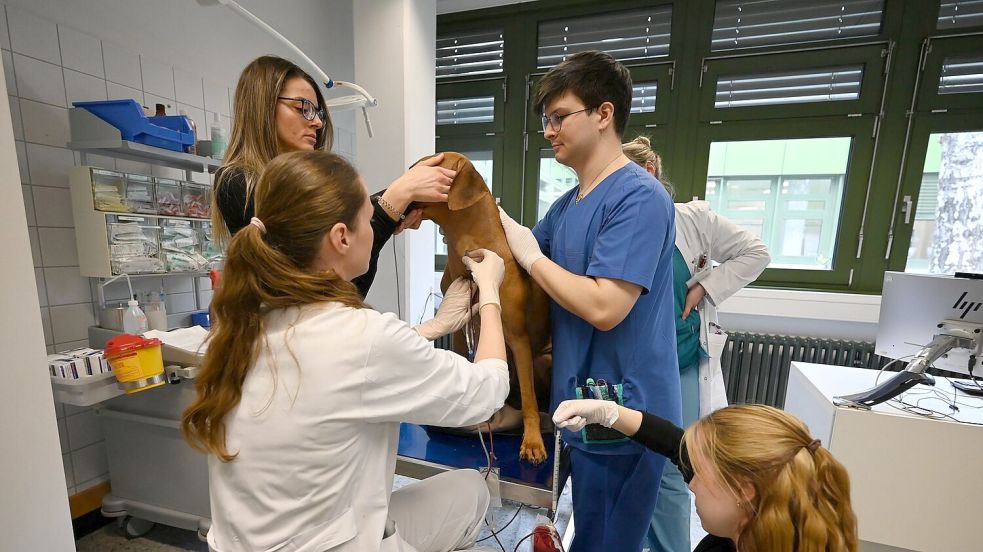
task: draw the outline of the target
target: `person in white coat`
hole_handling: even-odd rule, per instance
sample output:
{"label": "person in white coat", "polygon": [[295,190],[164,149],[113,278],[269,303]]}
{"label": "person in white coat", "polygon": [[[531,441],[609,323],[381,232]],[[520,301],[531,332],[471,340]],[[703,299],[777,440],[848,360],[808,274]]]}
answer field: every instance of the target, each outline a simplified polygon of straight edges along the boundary
{"label": "person in white coat", "polygon": [[[705,200],[675,204],[676,247],[673,255],[674,299],[676,312],[677,350],[681,382],[683,427],[728,404],[719,360],[728,336],[718,324],[716,309],[719,304],[756,279],[771,261],[766,246],[757,236],[712,211]],[[690,498],[683,476],[672,464],[667,466],[662,478],[657,506],[647,538],[652,551],[690,551]],[[624,153],[658,179],[672,195],[673,190],[666,180],[660,156],[652,150],[648,137],[641,136],[623,145]]]}
{"label": "person in white coat", "polygon": [[435,349],[426,338],[458,329],[471,314],[469,286],[457,282],[434,320],[414,329],[394,316],[369,309],[351,280],[367,271],[373,238],[372,207],[361,179],[349,163],[337,155],[316,151],[283,154],[270,162],[255,187],[255,217],[233,237],[228,249],[222,283],[213,300],[214,325],[200,376],[196,379],[197,399],[185,412],[181,429],[191,445],[208,453],[211,526],[207,539],[212,551],[370,552],[381,551],[434,552],[463,549],[473,545],[490,500],[483,478],[473,469],[450,472],[392,491],[400,422],[452,426],[471,426],[488,418],[503,405],[509,387],[498,292],[505,271],[502,259],[490,251],[479,250],[464,259],[477,285],[481,330],[474,363],[449,351]]}

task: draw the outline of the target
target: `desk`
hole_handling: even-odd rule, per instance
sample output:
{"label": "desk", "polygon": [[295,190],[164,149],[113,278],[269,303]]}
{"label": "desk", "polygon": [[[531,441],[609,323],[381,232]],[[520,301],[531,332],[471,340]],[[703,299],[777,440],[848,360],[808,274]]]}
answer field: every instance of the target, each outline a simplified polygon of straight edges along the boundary
{"label": "desk", "polygon": [[[853,506],[858,518],[859,532],[863,551],[910,550],[930,552],[982,551],[980,524],[983,517],[983,424],[983,404],[983,400],[958,393],[960,411],[951,413],[960,421],[930,419],[896,409],[893,401],[878,405],[867,411],[834,406],[832,397],[858,392],[873,386],[878,373],[873,370],[793,362],[790,371],[784,410],[799,417],[849,471]],[[946,413],[950,412],[946,402],[932,397],[926,386],[916,386],[901,397],[906,402]],[[935,388],[952,399],[953,388],[946,378],[937,377]],[[881,381],[892,375],[884,372]]]}

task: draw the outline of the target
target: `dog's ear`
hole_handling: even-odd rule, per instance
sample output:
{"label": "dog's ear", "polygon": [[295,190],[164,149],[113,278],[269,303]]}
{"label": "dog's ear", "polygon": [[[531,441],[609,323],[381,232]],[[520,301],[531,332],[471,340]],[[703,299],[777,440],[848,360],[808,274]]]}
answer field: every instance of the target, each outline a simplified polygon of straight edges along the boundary
{"label": "dog's ear", "polygon": [[457,174],[451,185],[447,204],[450,211],[462,210],[472,206],[490,192],[482,177],[468,160],[464,159],[456,169]]}

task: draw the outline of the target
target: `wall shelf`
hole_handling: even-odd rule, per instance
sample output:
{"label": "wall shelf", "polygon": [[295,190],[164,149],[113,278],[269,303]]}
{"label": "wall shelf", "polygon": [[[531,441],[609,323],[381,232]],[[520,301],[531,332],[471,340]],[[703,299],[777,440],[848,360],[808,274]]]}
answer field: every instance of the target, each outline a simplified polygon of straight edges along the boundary
{"label": "wall shelf", "polygon": [[[123,140],[119,130],[83,108],[69,108],[71,140],[66,146],[71,149],[82,153],[81,165],[87,165],[86,155],[91,154],[124,159],[183,170],[188,172],[213,173],[222,165],[221,160],[174,151]],[[186,180],[191,180],[190,174]]]}

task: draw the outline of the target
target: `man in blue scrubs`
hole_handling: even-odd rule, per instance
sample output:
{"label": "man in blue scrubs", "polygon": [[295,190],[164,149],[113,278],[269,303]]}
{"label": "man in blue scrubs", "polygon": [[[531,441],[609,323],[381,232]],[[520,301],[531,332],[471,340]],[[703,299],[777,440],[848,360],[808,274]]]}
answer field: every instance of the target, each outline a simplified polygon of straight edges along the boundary
{"label": "man in blue scrubs", "polygon": [[[553,352],[551,411],[563,400],[576,398],[575,389],[589,378],[623,384],[625,405],[681,423],[680,390],[672,296],[672,256],[675,236],[673,203],[661,183],[622,154],[621,143],[629,115],[632,93],[630,73],[609,55],[599,52],[584,52],[572,56],[548,72],[537,85],[535,103],[542,111],[545,137],[552,145],[557,161],[575,170],[580,184],[559,198],[532,231],[501,213],[512,254],[551,297]],[[562,437],[570,448],[576,534],[570,551],[638,551],[653,513],[665,459],[633,442],[584,443],[581,434],[564,430]]]}

